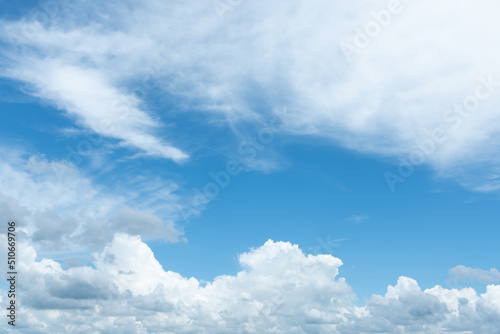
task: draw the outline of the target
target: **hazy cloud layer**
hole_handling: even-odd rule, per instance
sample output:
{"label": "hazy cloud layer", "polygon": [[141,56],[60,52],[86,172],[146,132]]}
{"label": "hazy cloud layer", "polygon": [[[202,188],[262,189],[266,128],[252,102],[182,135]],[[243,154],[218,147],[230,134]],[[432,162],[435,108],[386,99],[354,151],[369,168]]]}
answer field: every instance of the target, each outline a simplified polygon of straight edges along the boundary
{"label": "hazy cloud layer", "polygon": [[[51,161],[40,155],[30,155],[17,151],[1,147],[0,151],[3,158],[0,162],[0,218],[4,221],[12,220],[22,222],[22,229],[37,245],[45,250],[60,251],[98,249],[111,240],[114,233],[119,231],[142,235],[146,239],[163,239],[169,241],[178,241],[184,233],[175,227],[173,218],[180,209],[177,198],[168,188],[156,189],[157,199],[165,200],[160,205],[142,205],[144,201],[148,204],[148,194],[144,189],[131,187],[125,192],[119,195],[104,186],[95,185],[90,177],[84,175],[72,164],[66,161]],[[162,212],[162,218],[155,213],[156,210]],[[156,187],[160,183],[156,180],[152,180]]]}

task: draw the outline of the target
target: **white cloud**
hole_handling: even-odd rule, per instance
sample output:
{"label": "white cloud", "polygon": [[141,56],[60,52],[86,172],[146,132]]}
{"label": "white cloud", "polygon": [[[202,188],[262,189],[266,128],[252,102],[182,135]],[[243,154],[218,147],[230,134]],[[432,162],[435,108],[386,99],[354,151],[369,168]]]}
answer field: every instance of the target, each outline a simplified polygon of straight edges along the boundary
{"label": "white cloud", "polygon": [[157,189],[165,184],[153,179],[156,198],[162,203],[151,203],[150,196],[145,188],[147,179],[137,185],[131,184],[127,190],[128,181],[122,178],[122,189],[118,195],[108,188],[95,184],[90,177],[84,175],[73,165],[65,161],[51,161],[40,155],[28,155],[15,150],[10,151],[6,148],[0,148],[3,158],[0,163],[0,217],[5,221],[11,220],[22,222],[23,231],[39,246],[48,251],[64,250],[85,251],[101,247],[113,237],[113,233],[120,231],[141,235],[146,239],[161,239],[169,241],[178,241],[182,236],[183,232],[174,226],[175,217],[181,206],[177,203],[179,199],[172,193],[176,188],[173,186]]}
{"label": "white cloud", "polygon": [[351,215],[347,220],[353,223],[360,223],[369,219],[369,216],[367,215]]}
{"label": "white cloud", "polygon": [[[79,333],[100,332],[113,333],[344,333],[495,333],[500,323],[500,285],[490,285],[484,294],[478,295],[472,288],[460,289],[446,289],[440,286],[422,291],[416,281],[402,276],[395,286],[389,286],[384,296],[375,295],[360,307],[354,305],[355,296],[346,281],[338,275],[342,261],[330,255],[305,255],[298,246],[285,242],[274,242],[270,240],[262,246],[238,256],[243,269],[234,276],[219,276],[204,286],[194,278],[187,279],[174,272],[164,270],[149,247],[137,236],[115,234],[113,241],[95,256],[94,266],[79,266],[64,270],[59,263],[49,259],[36,260],[38,254],[28,242],[21,242],[19,271],[24,273],[18,287],[23,308],[19,312],[19,330],[40,333],[70,332]],[[5,330],[7,325],[3,322],[0,326]]]}
{"label": "white cloud", "polygon": [[472,279],[487,284],[496,283],[500,283],[500,272],[496,269],[493,268],[488,271],[482,269],[472,268],[460,265],[450,269],[450,275],[455,278],[461,281]]}
{"label": "white cloud", "polygon": [[[358,52],[348,64],[341,49],[342,43],[355,43],[358,32],[377,24],[373,11],[380,12],[390,8],[389,1],[319,1],[313,7],[297,1],[244,2],[219,15],[213,2],[193,1],[180,3],[149,1],[139,6],[134,2],[97,4],[71,3],[77,12],[53,14],[43,25],[25,21],[6,23],[3,29],[6,36],[22,47],[24,54],[7,54],[3,74],[27,82],[35,89],[34,94],[55,103],[81,119],[82,123],[101,134],[121,139],[123,144],[137,147],[150,154],[181,160],[187,156],[150,133],[159,123],[139,107],[140,99],[131,95],[135,92],[141,98],[155,88],[173,97],[176,104],[225,115],[231,122],[259,120],[287,107],[286,112],[279,115],[284,122],[284,130],[292,133],[326,136],[351,149],[383,155],[413,157],[416,165],[424,161],[432,165],[444,176],[453,176],[472,188],[489,191],[499,188],[491,176],[496,173],[500,116],[498,112],[500,69],[497,59],[500,50],[493,41],[500,29],[495,13],[499,5],[491,0],[438,3],[428,0],[415,3],[401,1],[399,10],[379,33],[373,33],[368,46],[357,46]],[[108,115],[114,122],[120,112],[111,106],[116,100],[129,106],[130,118],[116,122],[114,131],[100,129],[99,122]],[[455,104],[469,105],[476,101],[480,105],[470,113],[463,107],[453,110]],[[484,168],[480,174],[472,173],[479,164]]]}
{"label": "white cloud", "polygon": [[[278,333],[286,328],[301,332],[303,328],[316,328],[340,321],[349,306],[349,301],[352,296],[351,289],[342,278],[337,277],[341,261],[329,255],[307,256],[296,246],[289,243],[268,241],[261,247],[240,256],[240,263],[246,268],[235,276],[220,276],[203,288],[195,278],[187,279],[172,271],[164,271],[147,245],[137,237],[116,233],[114,240],[100,253],[95,255],[94,267],[81,266],[63,270],[58,262],[47,259],[36,261],[36,250],[26,242],[19,245],[23,250],[19,270],[24,276],[18,287],[26,311],[34,321],[29,324],[31,330],[39,330],[43,332],[64,332],[73,327],[77,333],[93,330],[107,330],[113,332],[122,332],[121,327],[112,327],[114,322],[129,326],[131,320],[135,329],[143,328],[147,332],[185,333],[189,332],[210,333],[227,333],[262,332],[263,328],[275,328]],[[70,319],[69,312],[74,312],[75,320]],[[52,317],[46,317],[50,310],[55,313]]]}
{"label": "white cloud", "polygon": [[[148,92],[158,89],[180,106],[226,117],[231,122],[262,122],[271,115],[279,116],[287,133],[328,137],[351,149],[389,156],[407,155],[422,151],[421,144],[432,145],[424,159],[443,174],[454,176],[475,189],[489,191],[498,188],[499,114],[498,82],[500,75],[497,37],[500,26],[496,16],[499,4],[491,0],[402,3],[405,9],[348,64],[339,46],[344,41],[352,41],[358,29],[373,21],[370,11],[386,9],[387,1],[317,1],[314,6],[298,1],[243,2],[221,18],[210,2],[151,2],[73,2],[74,11],[50,15],[50,22],[32,23],[29,19],[2,24],[2,41],[18,43],[23,52],[4,49],[0,75],[27,83],[29,93],[57,106],[88,129],[151,155],[182,161],[188,156],[161,136],[162,122],[145,107]],[[122,197],[108,193],[67,163],[1,152],[5,159],[0,162],[0,208],[2,219],[28,222],[21,234],[34,244],[22,243],[22,266],[20,328],[23,332],[52,333],[62,332],[173,333],[487,333],[496,333],[500,327],[500,286],[491,284],[481,296],[472,289],[446,289],[439,286],[422,291],[415,280],[403,277],[382,296],[375,295],[361,307],[353,305],[354,294],[346,281],[338,276],[342,261],[329,255],[306,255],[294,244],[271,241],[239,257],[243,270],[233,276],[221,276],[203,287],[195,278],[188,279],[161,267],[151,250],[139,237],[126,235],[140,233],[139,224],[145,223],[151,229],[141,236],[159,235],[175,241],[183,234],[154,212],[162,209],[174,216],[178,206],[171,200],[164,206],[151,202],[148,210],[126,205],[135,202],[137,194],[124,192]],[[52,259],[37,260],[37,253],[58,244],[67,247],[104,249],[95,255],[94,267],[79,264],[66,269]],[[458,268],[452,273],[487,281],[498,273]],[[471,102],[479,100],[477,111],[453,110],[454,104]],[[438,144],[438,129],[444,130],[447,139]],[[172,187],[160,194],[173,201]],[[480,179],[469,179],[475,169]]]}
{"label": "white cloud", "polygon": [[180,150],[164,143],[155,136],[153,131],[160,126],[159,122],[154,120],[146,113],[140,109],[140,102],[136,97],[122,92],[107,81],[107,78],[98,71],[91,69],[72,66],[60,61],[30,59],[26,64],[22,64],[17,68],[8,72],[10,77],[27,82],[31,84],[32,94],[55,104],[58,109],[65,110],[70,116],[74,116],[81,124],[102,136],[120,139],[121,145],[138,148],[149,155],[170,158],[176,161],[185,160],[188,156]]}

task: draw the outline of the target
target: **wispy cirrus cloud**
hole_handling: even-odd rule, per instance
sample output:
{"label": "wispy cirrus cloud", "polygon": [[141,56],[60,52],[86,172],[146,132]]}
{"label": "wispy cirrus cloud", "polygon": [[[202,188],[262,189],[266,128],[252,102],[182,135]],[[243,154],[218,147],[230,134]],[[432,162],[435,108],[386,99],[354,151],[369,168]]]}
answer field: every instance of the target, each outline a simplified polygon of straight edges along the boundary
{"label": "wispy cirrus cloud", "polygon": [[[352,1],[348,3],[324,0],[313,7],[297,2],[268,1],[265,5],[247,1],[234,7],[221,18],[213,3],[198,1],[183,3],[149,1],[140,6],[134,2],[98,4],[72,3],[82,17],[66,12],[52,15],[50,22],[4,22],[4,42],[12,40],[23,47],[24,54],[7,53],[3,72],[34,87],[33,93],[56,104],[79,118],[85,126],[150,154],[182,161],[188,155],[160,137],[161,124],[139,106],[145,92],[152,87],[172,97],[177,105],[205,112],[216,117],[224,116],[228,122],[254,122],[280,112],[284,133],[327,137],[350,149],[409,160],[415,153],[420,156],[415,165],[429,163],[444,177],[452,176],[472,189],[492,191],[498,188],[491,175],[496,173],[498,142],[500,70],[496,56],[500,51],[491,41],[500,27],[493,13],[499,4],[490,0],[472,3],[460,2],[451,14],[448,4],[423,1],[416,3],[398,2],[398,14],[387,24],[378,22],[389,6],[387,1]],[[132,121],[117,121],[115,131],[99,129],[97,110],[106,110],[114,119],[119,112],[108,106],[117,100],[129,106]],[[366,26],[384,25],[348,63],[341,47],[345,42],[354,43],[358,34],[367,34]],[[35,31],[26,38],[16,38],[25,30],[27,25]],[[479,95],[488,98],[473,100],[479,84],[484,83]],[[25,67],[34,59],[36,66]],[[476,173],[478,165],[485,171]],[[95,105],[85,97],[95,100]],[[73,75],[80,86],[72,80]]]}
{"label": "wispy cirrus cloud", "polygon": [[20,66],[7,72],[9,77],[29,83],[29,90],[33,95],[53,103],[57,108],[66,112],[68,116],[72,117],[81,125],[93,131],[101,136],[118,139],[121,145],[139,149],[149,155],[172,159],[179,162],[187,159],[188,155],[179,149],[165,143],[154,134],[159,131],[161,124],[140,108],[140,101],[134,96],[126,92],[122,92],[116,87],[108,82],[106,77],[94,69],[68,65],[60,61],[56,61],[32,59],[26,66]]}
{"label": "wispy cirrus cloud", "polygon": [[175,185],[166,186],[157,180],[153,180],[156,189],[155,200],[161,200],[160,204],[152,205],[148,202],[152,196],[141,185],[127,184],[127,180],[123,180],[122,192],[118,193],[103,185],[99,185],[67,161],[52,161],[41,155],[31,155],[8,148],[1,148],[0,153],[4,159],[0,164],[0,217],[5,221],[12,220],[22,222],[23,231],[41,250],[62,252],[75,251],[86,251],[97,249],[110,241],[117,230],[139,235],[146,239],[162,239],[168,241],[178,241],[182,239],[183,232],[180,227],[175,226],[176,214],[181,210],[180,199],[173,193],[176,189]]}

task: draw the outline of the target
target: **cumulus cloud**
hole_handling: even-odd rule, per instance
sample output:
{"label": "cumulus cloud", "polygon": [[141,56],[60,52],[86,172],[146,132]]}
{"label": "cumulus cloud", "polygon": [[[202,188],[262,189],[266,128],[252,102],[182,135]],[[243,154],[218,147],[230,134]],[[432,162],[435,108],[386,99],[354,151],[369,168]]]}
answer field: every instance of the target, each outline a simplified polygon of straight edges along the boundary
{"label": "cumulus cloud", "polygon": [[499,285],[489,285],[485,293],[478,296],[472,288],[459,289],[446,289],[440,286],[422,291],[415,280],[401,276],[395,286],[389,286],[385,296],[374,295],[366,304],[362,312],[355,316],[349,318],[349,322],[338,327],[340,333],[370,333],[374,332],[395,333],[495,333],[500,323],[500,319],[498,311]]}
{"label": "cumulus cloud", "polygon": [[[223,115],[230,121],[257,121],[278,113],[284,124],[283,130],[291,133],[330,137],[340,144],[355,150],[390,156],[401,156],[415,165],[427,162],[443,175],[456,177],[465,184],[481,191],[498,189],[497,170],[498,142],[500,69],[497,61],[499,50],[494,41],[500,26],[494,14],[499,5],[493,0],[483,0],[472,3],[449,1],[438,3],[429,0],[412,3],[405,1],[319,1],[312,5],[296,1],[239,2],[222,5],[217,1],[163,2],[150,0],[140,5],[132,1],[101,4],[74,1],[66,5],[55,3],[55,9],[37,8],[34,14],[16,22],[3,22],[4,42],[16,47],[4,53],[3,75],[28,83],[33,94],[53,103],[79,119],[82,124],[103,135],[120,139],[122,144],[139,148],[150,154],[182,160],[188,155],[161,140],[152,130],[161,124],[141,106],[148,93],[156,89],[172,97],[176,105],[209,112],[216,117]],[[471,173],[478,167],[476,161],[481,161],[481,173]],[[124,107],[130,116],[121,119]],[[65,6],[71,6],[72,10],[64,11]]]}
{"label": "cumulus cloud", "polygon": [[[20,245],[25,250],[21,255],[21,264],[19,270],[24,275],[19,287],[20,298],[31,321],[22,325],[44,332],[65,332],[71,327],[78,333],[90,330],[111,330],[112,323],[120,324],[112,330],[121,333],[121,326],[129,326],[131,318],[136,333],[157,332],[180,333],[196,332],[203,333],[230,333],[261,332],[263,328],[275,329],[286,328],[299,332],[304,328],[315,328],[339,322],[348,307],[352,292],[344,279],[337,277],[342,261],[329,255],[307,256],[296,246],[289,243],[268,241],[261,247],[240,256],[240,262],[244,269],[235,276],[221,276],[203,286],[194,278],[187,279],[176,273],[164,270],[158,262],[149,247],[138,238],[123,234],[116,234],[114,239],[101,253],[95,254],[94,267],[81,266],[63,270],[59,263],[48,259],[36,260],[36,252],[33,247],[25,243]],[[76,320],[69,320],[68,312],[77,312]],[[57,310],[52,317],[44,318],[50,310]],[[81,322],[84,318],[88,320],[84,326]],[[305,298],[310,299],[305,305]]]}
{"label": "cumulus cloud", "polygon": [[268,241],[263,245],[239,256],[239,260],[242,270],[235,275],[220,276],[204,285],[194,278],[186,278],[174,272],[165,270],[156,260],[152,251],[139,237],[118,233],[102,251],[94,255],[93,266],[78,266],[64,270],[59,263],[49,259],[37,259],[37,252],[28,242],[21,242],[19,271],[23,273],[23,279],[19,281],[19,299],[21,303],[19,329],[27,332],[48,333],[68,332],[81,333],[95,332],[118,333],[370,333],[495,333],[500,323],[500,286],[490,284],[484,294],[478,295],[472,288],[460,289],[446,289],[440,286],[422,291],[416,281],[406,277],[400,277],[396,285],[389,286],[384,296],[374,295],[362,306],[355,306],[355,295],[345,279],[338,276],[342,261],[330,255],[306,255],[297,246],[287,242]]}

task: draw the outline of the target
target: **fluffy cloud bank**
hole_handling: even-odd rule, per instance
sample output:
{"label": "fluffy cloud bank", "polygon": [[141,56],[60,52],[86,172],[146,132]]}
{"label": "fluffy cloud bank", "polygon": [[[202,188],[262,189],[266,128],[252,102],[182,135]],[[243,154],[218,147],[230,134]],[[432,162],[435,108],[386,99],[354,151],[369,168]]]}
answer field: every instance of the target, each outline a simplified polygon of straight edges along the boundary
{"label": "fluffy cloud bank", "polygon": [[2,71],[4,76],[27,83],[31,93],[54,104],[79,120],[81,124],[105,136],[119,139],[122,144],[137,148],[149,154],[181,161],[188,155],[164,140],[172,140],[155,130],[164,126],[146,107],[149,92],[157,91],[168,97],[169,104],[160,117],[168,119],[172,107],[204,110],[218,118],[221,114],[231,121],[258,121],[275,113],[281,117],[286,132],[328,137],[351,149],[402,158],[403,164],[431,164],[443,175],[455,177],[476,190],[489,191],[499,188],[498,167],[500,66],[497,60],[500,49],[495,41],[500,25],[495,15],[500,4],[492,0],[435,2],[428,0],[416,2],[379,0],[375,1],[316,1],[314,5],[298,1],[193,1],[183,2],[151,0],[139,3],[133,1],[101,3],[48,1],[35,8],[22,20],[2,24],[3,42],[12,49],[4,49]]}
{"label": "fluffy cloud bank", "polygon": [[[338,276],[341,260],[330,255],[306,255],[298,247],[287,242],[274,242],[270,240],[262,246],[239,256],[239,261],[243,269],[234,276],[219,276],[214,281],[204,285],[194,278],[187,279],[176,273],[164,270],[148,246],[137,236],[116,234],[113,240],[101,252],[94,255],[94,265],[63,269],[59,263],[48,259],[37,260],[36,250],[27,243],[19,244],[22,249],[18,292],[21,307],[18,318],[18,329],[25,333],[277,333],[495,333],[500,325],[500,285],[490,285],[484,294],[479,295],[472,289],[446,289],[440,286],[422,291],[413,279],[400,277],[395,286],[389,286],[384,296],[375,295],[360,307],[353,305],[355,296],[345,279]],[[3,330],[9,331],[3,321]]]}

